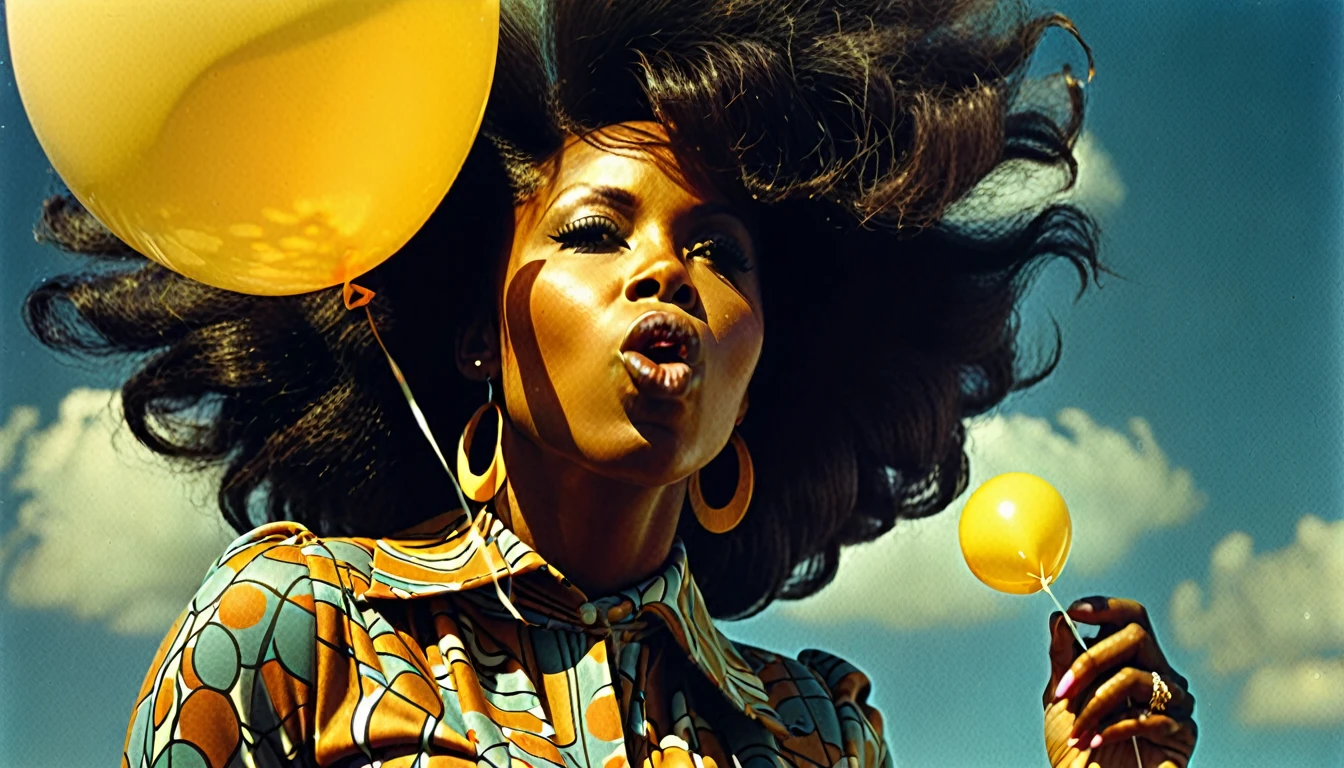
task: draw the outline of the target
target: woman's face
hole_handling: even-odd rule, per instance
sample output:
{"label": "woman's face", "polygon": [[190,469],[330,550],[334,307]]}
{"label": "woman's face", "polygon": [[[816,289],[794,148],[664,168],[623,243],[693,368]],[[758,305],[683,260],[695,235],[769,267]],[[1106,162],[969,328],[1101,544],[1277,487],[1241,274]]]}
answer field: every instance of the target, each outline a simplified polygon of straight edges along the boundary
{"label": "woman's face", "polygon": [[[549,184],[515,210],[515,230],[503,283],[500,364],[508,415],[515,428],[535,443],[603,476],[649,486],[673,483],[708,463],[728,440],[735,424],[746,412],[747,389],[762,347],[763,321],[758,259],[747,226],[719,192],[686,180],[671,153],[650,146],[601,149],[572,137],[555,160]],[[658,123],[630,123],[603,129],[606,137],[636,139],[626,125],[666,138]],[[654,159],[654,154],[673,167],[670,176]]]}

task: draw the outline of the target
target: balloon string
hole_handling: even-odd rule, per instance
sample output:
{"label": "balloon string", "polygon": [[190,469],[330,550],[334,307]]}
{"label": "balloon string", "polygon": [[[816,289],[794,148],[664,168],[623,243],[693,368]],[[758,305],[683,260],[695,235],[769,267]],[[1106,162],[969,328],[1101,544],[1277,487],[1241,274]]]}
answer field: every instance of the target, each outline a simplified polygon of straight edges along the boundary
{"label": "balloon string", "polygon": [[1041,579],[1042,588],[1055,604],[1079,643],[1087,651],[1088,647],[1083,639],[1076,625],[1051,591],[1048,584],[1049,578]]}
{"label": "balloon string", "polygon": [[[385,356],[420,429],[428,440],[440,462],[451,479],[463,511],[471,511],[455,474],[450,468],[442,452],[437,444],[401,370],[386,347],[373,320],[368,304],[375,295],[373,291],[346,281],[343,288],[343,300],[347,309],[351,310],[363,307],[374,336]],[[477,526],[478,512],[470,514],[469,534],[485,558],[492,582],[498,598],[511,615],[522,623],[523,618],[500,586],[496,564]],[[360,296],[352,301],[351,295],[358,291]],[[509,583],[511,592],[512,583],[511,577]]]}
{"label": "balloon string", "polygon": [[[1039,578],[1043,589],[1059,610],[1075,637],[1086,653],[1089,650],[1074,622],[1059,602],[1049,587],[1050,578],[1033,574],[1034,577]],[[1143,768],[1143,763],[1137,742],[1137,736],[1130,736],[1134,749],[1137,763],[1139,768]],[[1132,707],[1132,699],[1127,695],[1127,706]]]}

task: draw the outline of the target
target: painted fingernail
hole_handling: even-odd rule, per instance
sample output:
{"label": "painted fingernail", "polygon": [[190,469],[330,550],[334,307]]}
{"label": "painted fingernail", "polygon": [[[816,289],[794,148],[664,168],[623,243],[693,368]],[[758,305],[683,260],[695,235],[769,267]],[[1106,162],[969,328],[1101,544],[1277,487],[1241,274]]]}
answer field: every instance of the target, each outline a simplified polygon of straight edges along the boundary
{"label": "painted fingernail", "polygon": [[1071,748],[1075,747],[1079,740],[1078,738],[1069,738],[1066,743]]}
{"label": "painted fingernail", "polygon": [[1057,699],[1063,696],[1072,684],[1074,680],[1074,676],[1071,670],[1069,669],[1061,679],[1056,689],[1054,696]]}
{"label": "painted fingernail", "polygon": [[1069,606],[1067,610],[1073,613],[1078,613],[1089,614],[1094,610],[1090,603],[1082,601],[1077,601]]}
{"label": "painted fingernail", "polygon": [[1092,738],[1089,745],[1091,749],[1096,749],[1101,745],[1103,740],[1101,735],[1098,734]]}

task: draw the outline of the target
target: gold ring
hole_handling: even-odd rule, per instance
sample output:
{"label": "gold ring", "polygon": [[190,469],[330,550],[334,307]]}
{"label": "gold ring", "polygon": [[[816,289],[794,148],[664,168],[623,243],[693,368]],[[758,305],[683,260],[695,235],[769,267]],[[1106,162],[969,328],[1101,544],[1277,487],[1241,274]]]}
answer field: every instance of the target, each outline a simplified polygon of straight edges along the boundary
{"label": "gold ring", "polygon": [[1149,712],[1160,712],[1164,710],[1166,705],[1171,700],[1171,694],[1167,685],[1160,677],[1158,673],[1152,672],[1153,691],[1149,706]]}

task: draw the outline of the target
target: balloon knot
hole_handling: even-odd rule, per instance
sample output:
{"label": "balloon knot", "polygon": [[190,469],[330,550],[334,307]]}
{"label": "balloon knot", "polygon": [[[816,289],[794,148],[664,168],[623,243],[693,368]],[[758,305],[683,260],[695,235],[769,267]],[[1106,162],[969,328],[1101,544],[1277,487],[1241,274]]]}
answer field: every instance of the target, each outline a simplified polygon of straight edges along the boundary
{"label": "balloon knot", "polygon": [[[357,285],[347,280],[344,284],[343,289],[343,299],[345,307],[349,310],[351,310],[363,307],[369,303],[375,295],[375,292],[362,286]],[[352,299],[352,294],[359,293],[359,295]]]}

